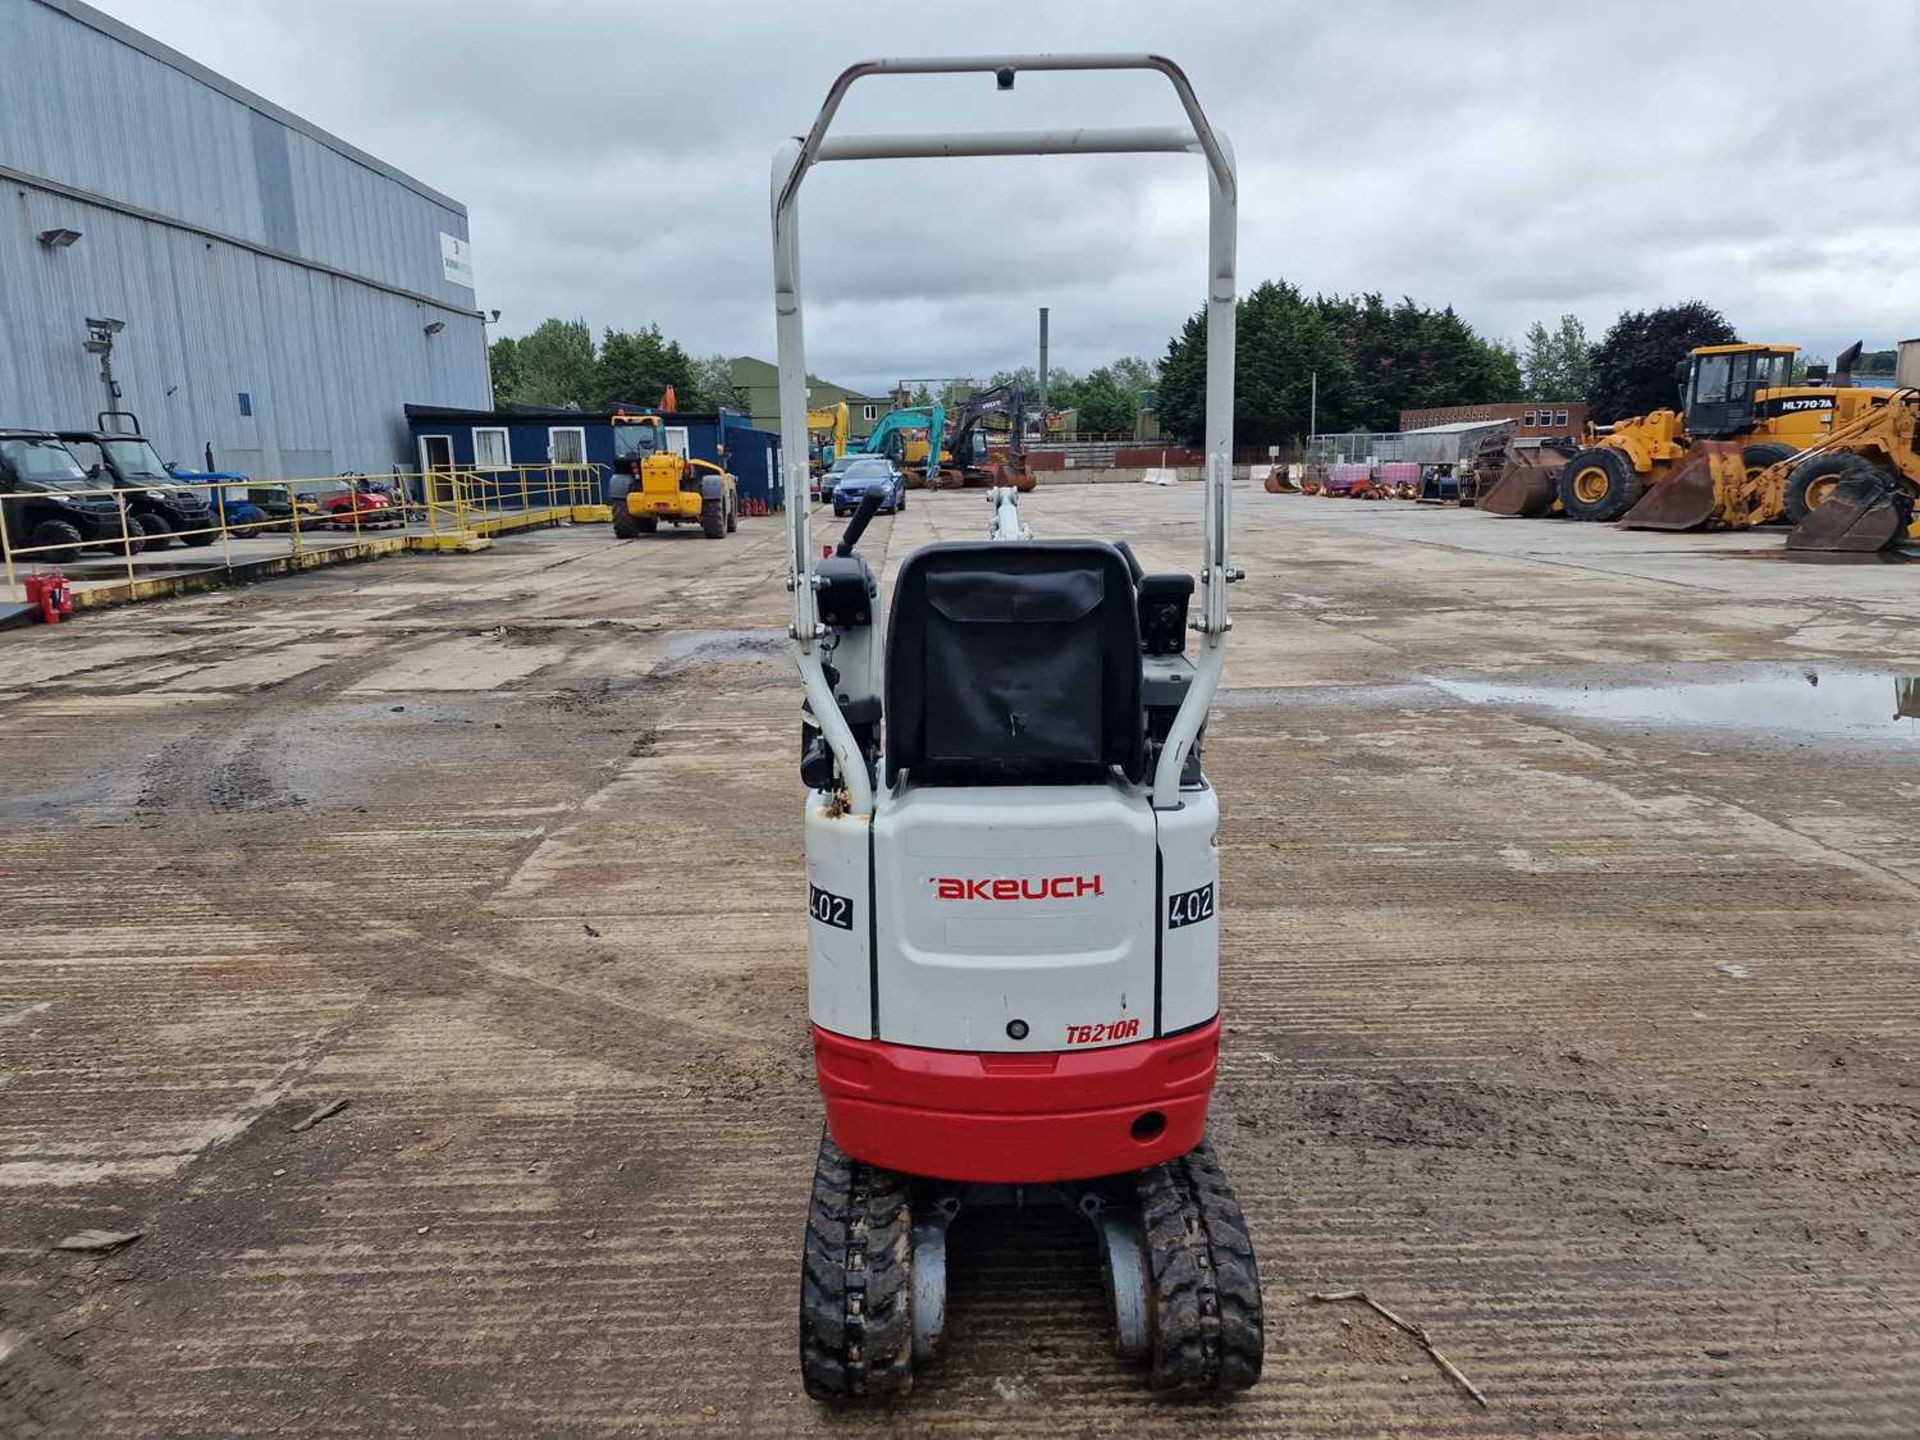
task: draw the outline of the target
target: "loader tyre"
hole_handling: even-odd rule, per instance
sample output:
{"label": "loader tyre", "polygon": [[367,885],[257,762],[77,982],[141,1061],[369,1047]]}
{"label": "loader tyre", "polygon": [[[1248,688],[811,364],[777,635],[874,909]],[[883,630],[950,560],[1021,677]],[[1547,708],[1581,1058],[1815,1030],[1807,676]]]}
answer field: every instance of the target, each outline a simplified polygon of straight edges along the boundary
{"label": "loader tyre", "polygon": [[641,523],[621,504],[614,509],[612,518],[613,532],[618,539],[634,539],[641,531]]}
{"label": "loader tyre", "polygon": [[1757,478],[1760,473],[1774,465],[1791,458],[1796,452],[1794,447],[1776,442],[1755,442],[1742,447],[1742,460],[1748,481]]}
{"label": "loader tyre", "polygon": [[728,505],[726,516],[726,533],[733,533],[737,531],[738,517],[737,500]]}
{"label": "loader tyre", "polygon": [[1557,492],[1564,511],[1571,519],[1604,522],[1616,521],[1637,503],[1644,491],[1644,482],[1625,455],[1613,448],[1599,447],[1578,452],[1563,467],[1557,485]]}
{"label": "loader tyre", "polygon": [[1855,477],[1876,478],[1883,474],[1879,467],[1865,457],[1850,453],[1818,455],[1797,466],[1788,479],[1783,500],[1786,520],[1795,526],[1804,520],[1809,512],[1823,503],[1842,480]]}
{"label": "loader tyre", "polygon": [[1188,1155],[1138,1173],[1135,1180],[1147,1250],[1152,1321],[1149,1382],[1153,1390],[1219,1394],[1249,1389],[1260,1377],[1264,1345],[1264,1320],[1257,1265],[1242,1211],[1209,1146],[1204,1143]]}
{"label": "loader tyre", "polygon": [[709,539],[721,539],[727,532],[725,499],[710,499],[703,502],[700,514],[700,524],[703,535]]}
{"label": "loader tyre", "polygon": [[911,1387],[912,1342],[911,1223],[908,1180],[852,1159],[823,1133],[813,1185],[804,1240],[799,1322],[799,1345],[803,1384],[809,1396],[821,1402],[904,1395]]}

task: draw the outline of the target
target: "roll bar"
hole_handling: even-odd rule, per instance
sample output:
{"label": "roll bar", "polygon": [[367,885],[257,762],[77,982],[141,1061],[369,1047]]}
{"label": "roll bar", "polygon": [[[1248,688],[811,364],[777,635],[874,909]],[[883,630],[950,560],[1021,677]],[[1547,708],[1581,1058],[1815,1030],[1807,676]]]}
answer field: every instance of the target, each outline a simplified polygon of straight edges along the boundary
{"label": "roll bar", "polygon": [[[1153,805],[1162,809],[1178,808],[1180,772],[1206,718],[1223,666],[1229,621],[1226,586],[1240,576],[1229,565],[1235,321],[1236,177],[1229,144],[1211,127],[1187,77],[1172,60],[1149,54],[1039,55],[874,59],[856,63],[838,75],[807,135],[782,147],[774,161],[771,179],[774,279],[782,445],[789,519],[789,586],[793,595],[791,635],[813,716],[835,756],[853,814],[870,815],[874,804],[871,777],[824,673],[810,532],[806,427],[807,392],[797,227],[797,198],[807,173],[817,163],[845,160],[1105,153],[1199,152],[1209,173],[1209,242],[1205,426],[1205,487],[1200,614],[1193,627],[1202,635],[1195,678],[1169,732],[1153,778]],[[1005,77],[1022,71],[1158,71],[1169,80],[1186,114],[1188,127],[1086,129],[869,135],[829,139],[828,130],[853,83],[873,75],[992,73]]]}

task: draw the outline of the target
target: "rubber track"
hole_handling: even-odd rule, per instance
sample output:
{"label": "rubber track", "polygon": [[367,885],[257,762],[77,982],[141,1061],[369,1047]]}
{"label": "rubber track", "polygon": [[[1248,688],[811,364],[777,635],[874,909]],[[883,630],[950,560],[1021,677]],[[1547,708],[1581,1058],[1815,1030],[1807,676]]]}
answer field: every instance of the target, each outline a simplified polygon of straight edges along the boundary
{"label": "rubber track", "polygon": [[799,1333],[801,1366],[806,1393],[818,1400],[830,1401],[864,1397],[881,1398],[905,1394],[911,1388],[911,1232],[908,1185],[904,1178],[851,1159],[823,1134],[809,1209],[804,1246]]}
{"label": "rubber track", "polygon": [[1138,1173],[1135,1181],[1147,1245],[1154,1318],[1149,1385],[1156,1390],[1221,1393],[1247,1389],[1260,1377],[1264,1345],[1263,1313],[1256,1259],[1240,1207],[1208,1145],[1203,1144],[1184,1157]]}

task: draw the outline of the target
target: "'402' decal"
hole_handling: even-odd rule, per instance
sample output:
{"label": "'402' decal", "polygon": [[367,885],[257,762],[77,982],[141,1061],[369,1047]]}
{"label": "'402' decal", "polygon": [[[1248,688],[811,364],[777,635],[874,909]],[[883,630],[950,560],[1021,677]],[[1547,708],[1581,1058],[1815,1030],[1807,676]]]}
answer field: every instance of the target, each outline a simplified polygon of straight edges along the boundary
{"label": "'402' decal", "polygon": [[853,927],[853,902],[847,897],[838,895],[815,886],[810,886],[809,906],[811,917],[815,920],[833,927],[851,931]]}
{"label": "'402' decal", "polygon": [[1169,898],[1168,929],[1176,929],[1212,918],[1214,914],[1214,887],[1211,882],[1199,888],[1175,894]]}

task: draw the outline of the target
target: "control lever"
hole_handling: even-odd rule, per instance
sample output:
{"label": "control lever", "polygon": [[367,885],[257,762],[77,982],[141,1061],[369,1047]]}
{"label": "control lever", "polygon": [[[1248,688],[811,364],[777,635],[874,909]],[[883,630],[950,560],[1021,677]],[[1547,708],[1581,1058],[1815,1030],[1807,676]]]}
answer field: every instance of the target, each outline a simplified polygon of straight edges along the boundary
{"label": "control lever", "polygon": [[836,549],[836,554],[843,558],[852,556],[855,548],[885,498],[885,491],[869,488],[863,496]]}

